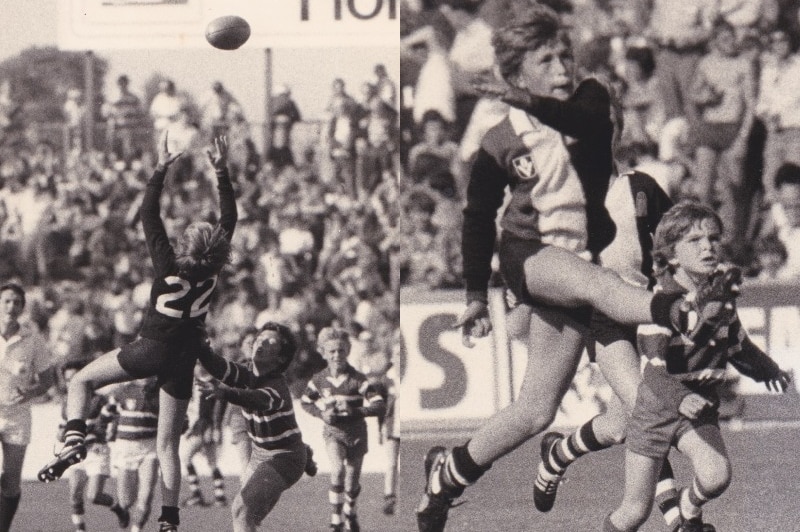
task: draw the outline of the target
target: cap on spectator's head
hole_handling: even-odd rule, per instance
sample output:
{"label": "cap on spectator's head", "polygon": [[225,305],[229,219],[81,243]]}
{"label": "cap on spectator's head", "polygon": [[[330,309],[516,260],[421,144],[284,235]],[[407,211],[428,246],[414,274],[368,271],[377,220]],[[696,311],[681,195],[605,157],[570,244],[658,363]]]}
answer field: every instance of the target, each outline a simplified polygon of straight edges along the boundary
{"label": "cap on spectator's head", "polygon": [[218,93],[223,91],[224,88],[222,83],[220,81],[217,81],[213,82],[212,87],[213,91]]}
{"label": "cap on spectator's head", "polygon": [[286,84],[278,84],[274,87],[273,94],[273,95],[277,96],[282,95],[289,95],[291,91],[290,92],[290,87]]}
{"label": "cap on spectator's head", "polygon": [[129,79],[127,75],[123,74],[124,75],[120,75],[117,79],[117,84],[120,85],[126,85],[129,83]]}

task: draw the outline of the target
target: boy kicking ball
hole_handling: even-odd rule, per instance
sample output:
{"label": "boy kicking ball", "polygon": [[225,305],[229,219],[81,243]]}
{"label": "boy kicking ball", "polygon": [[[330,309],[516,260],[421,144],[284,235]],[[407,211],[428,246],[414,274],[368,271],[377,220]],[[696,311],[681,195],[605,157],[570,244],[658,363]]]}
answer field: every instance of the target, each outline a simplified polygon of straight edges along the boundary
{"label": "boy kicking ball", "polygon": [[[714,527],[703,523],[702,508],[708,502],[721,496],[731,481],[731,466],[719,427],[719,388],[728,362],[745,375],[766,385],[770,391],[785,392],[790,377],[750,340],[731,300],[708,341],[701,344],[690,341],[686,336],[664,329],[641,338],[641,349],[650,360],[645,367],[627,434],[625,491],[621,505],[605,519],[603,532],[635,532],[649,517],[662,464],[672,445],[688,457],[694,471],[692,486],[681,491],[679,506],[682,522],[680,532],[713,532]],[[736,281],[735,268],[719,274],[722,269],[719,262],[722,223],[715,212],[702,204],[684,201],[671,209],[662,218],[654,236],[654,254],[659,290],[667,293],[704,292],[711,276],[719,275]]]}

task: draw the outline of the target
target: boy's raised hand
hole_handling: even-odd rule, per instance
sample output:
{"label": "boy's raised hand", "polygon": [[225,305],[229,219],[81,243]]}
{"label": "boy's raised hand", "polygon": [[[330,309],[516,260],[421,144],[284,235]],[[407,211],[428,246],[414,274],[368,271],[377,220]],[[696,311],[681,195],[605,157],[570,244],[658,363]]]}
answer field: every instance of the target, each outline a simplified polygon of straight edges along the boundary
{"label": "boy's raised hand", "polygon": [[159,140],[158,147],[158,155],[157,168],[164,169],[168,168],[177,158],[181,156],[183,152],[174,153],[170,153],[168,147],[168,130],[164,130]]}
{"label": "boy's raised hand", "polygon": [[214,138],[213,142],[214,144],[214,150],[208,149],[206,151],[209,161],[215,169],[225,168],[227,163],[228,145],[226,136],[222,135]]}

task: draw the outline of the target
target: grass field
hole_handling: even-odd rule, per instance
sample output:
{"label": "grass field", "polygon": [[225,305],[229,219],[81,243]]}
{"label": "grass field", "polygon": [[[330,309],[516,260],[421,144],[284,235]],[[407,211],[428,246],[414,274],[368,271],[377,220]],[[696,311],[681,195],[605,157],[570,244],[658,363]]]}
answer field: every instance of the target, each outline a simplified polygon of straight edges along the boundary
{"label": "grass field", "polygon": [[[532,502],[533,475],[538,459],[538,437],[498,462],[475,486],[469,488],[464,495],[465,504],[450,511],[447,532],[581,532],[600,531],[602,518],[618,504],[622,494],[623,468],[623,448],[617,447],[582,459],[571,467],[560,488],[555,507],[547,514],[537,513]],[[796,449],[800,428],[760,428],[756,430],[724,431],[734,470],[733,483],[723,497],[709,504],[705,512],[707,521],[715,525],[719,532],[765,532],[800,531],[800,506],[797,502],[797,490],[800,480]],[[460,441],[453,440],[435,441],[425,440],[404,442],[403,457],[405,462],[403,494],[413,491],[411,507],[416,503],[423,485],[421,459],[432,444],[441,443],[449,446]],[[685,460],[679,456],[673,460],[679,482],[686,484],[690,478]],[[641,532],[665,531],[661,516],[655,512]],[[403,530],[414,530],[414,522],[411,516],[403,517]]]}
{"label": "grass field", "polygon": [[[537,513],[532,504],[532,477],[537,460],[539,439],[537,438],[496,463],[478,484],[468,489],[464,497],[466,504],[452,510],[447,530],[468,532],[574,532],[599,531],[602,518],[619,502],[622,491],[622,447],[587,456],[571,467],[561,487],[554,510],[546,514]],[[800,438],[800,427],[788,425],[781,427],[760,427],[738,431],[724,430],[734,469],[734,481],[723,497],[707,506],[706,517],[721,532],[800,532],[800,508],[796,496],[800,475],[795,444]],[[423,484],[421,460],[429,447],[435,444],[452,445],[464,440],[423,438],[403,441],[400,499],[395,517],[382,515],[382,476],[373,472],[362,477],[364,489],[357,505],[364,532],[410,532],[416,530],[414,512]],[[328,481],[326,473],[313,478],[305,477],[286,494],[262,526],[262,530],[289,532],[327,531],[328,511],[327,497]],[[25,483],[23,498],[14,528],[18,532],[71,532],[66,481],[51,484]],[[182,532],[222,532],[230,530],[229,508],[195,508],[182,511]],[[87,509],[88,530],[107,532],[117,530],[115,519],[106,508]],[[685,461],[679,456],[673,460],[679,481],[688,482],[689,474]],[[654,513],[642,532],[664,531],[661,517]],[[161,503],[157,494],[148,530],[156,530],[155,519]],[[237,486],[235,479],[229,479],[228,492],[231,499]],[[211,493],[210,479],[204,479],[204,493]]]}
{"label": "grass field", "polygon": [[[328,532],[329,507],[327,503],[328,476],[321,472],[316,478],[303,477],[290,491],[286,492],[280,502],[261,527],[263,531],[288,532]],[[23,497],[12,530],[16,532],[73,532],[69,515],[67,481],[59,481],[51,484],[28,482],[23,485]],[[389,517],[382,514],[382,476],[377,474],[365,474],[362,478],[365,493],[359,498],[358,508],[363,531],[408,531],[411,521],[402,524],[399,516]],[[181,510],[181,532],[225,532],[231,530],[230,508],[195,508]],[[105,508],[93,507],[87,503],[87,527],[90,532],[111,532],[118,530],[116,518]],[[144,531],[149,532],[157,530],[156,520],[160,511],[160,498],[157,493],[154,501],[153,512]],[[234,478],[229,478],[227,488],[229,499],[233,498],[239,485]],[[204,479],[203,490],[208,500],[212,491],[210,479]]]}

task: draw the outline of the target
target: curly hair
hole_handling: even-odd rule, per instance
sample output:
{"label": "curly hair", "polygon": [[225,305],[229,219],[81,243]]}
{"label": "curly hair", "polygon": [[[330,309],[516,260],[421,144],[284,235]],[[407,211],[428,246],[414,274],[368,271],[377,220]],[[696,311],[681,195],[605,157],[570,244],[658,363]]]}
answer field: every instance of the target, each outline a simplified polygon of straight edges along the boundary
{"label": "curly hair", "polygon": [[492,41],[498,66],[502,77],[508,82],[515,78],[519,72],[527,52],[535,50],[552,42],[560,40],[566,44],[570,44],[568,35],[560,20],[558,13],[549,7],[539,4],[533,4],[528,8],[521,10],[520,14],[503,27],[494,32]]}
{"label": "curly hair", "polygon": [[[297,351],[297,341],[294,335],[287,326],[274,322],[267,322],[257,331],[255,342],[263,331],[273,331],[279,334],[281,342],[281,348],[279,355],[282,360],[282,364],[276,368],[276,372],[282,373],[286,371],[291,364]],[[256,347],[258,350],[260,347]]]}
{"label": "curly hair", "polygon": [[176,253],[176,261],[179,271],[191,279],[200,280],[208,278],[218,273],[226,263],[230,262],[231,252],[231,246],[226,231],[219,225],[215,226],[207,222],[194,222],[185,229],[178,242]]}
{"label": "curly hair", "polygon": [[717,224],[721,231],[723,227],[722,220],[716,212],[706,205],[695,201],[681,201],[669,209],[663,216],[656,229],[653,240],[653,250],[654,272],[656,276],[669,272],[674,273],[669,261],[675,257],[675,245],[697,225],[706,220],[710,220]]}

